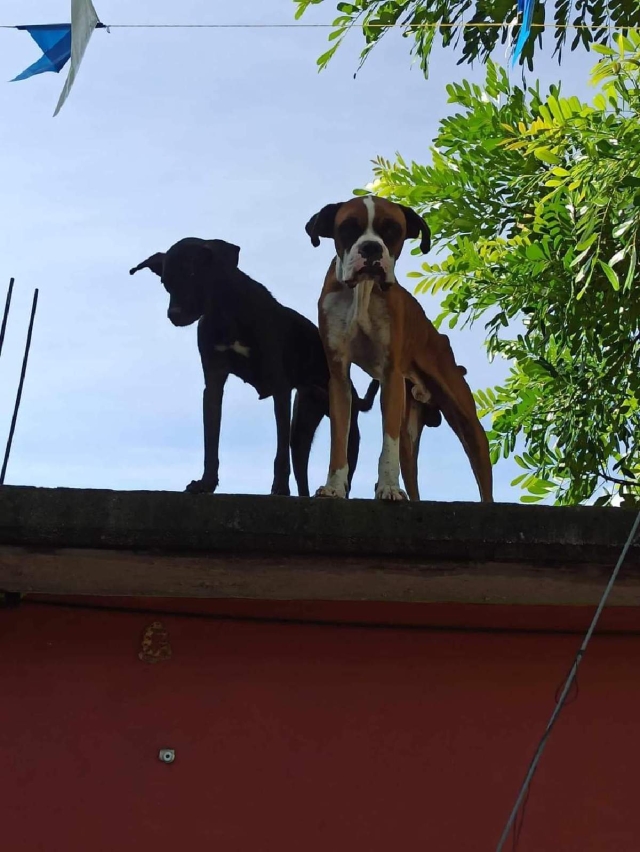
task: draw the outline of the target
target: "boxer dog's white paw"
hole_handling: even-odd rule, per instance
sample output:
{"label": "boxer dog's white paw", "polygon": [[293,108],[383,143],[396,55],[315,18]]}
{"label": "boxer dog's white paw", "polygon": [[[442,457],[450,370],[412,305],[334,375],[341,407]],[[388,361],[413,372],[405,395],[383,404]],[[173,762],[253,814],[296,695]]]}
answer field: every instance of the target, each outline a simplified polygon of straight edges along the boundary
{"label": "boxer dog's white paw", "polygon": [[345,467],[334,471],[330,471],[326,484],[317,490],[315,496],[329,498],[345,498],[348,490],[348,468]]}
{"label": "boxer dog's white paw", "polygon": [[386,485],[376,487],[375,497],[380,500],[399,501],[407,501],[408,499],[407,494],[401,489],[399,487]]}
{"label": "boxer dog's white paw", "polygon": [[325,498],[345,498],[346,494],[343,490],[336,487],[324,485],[316,490],[315,495],[316,497]]}

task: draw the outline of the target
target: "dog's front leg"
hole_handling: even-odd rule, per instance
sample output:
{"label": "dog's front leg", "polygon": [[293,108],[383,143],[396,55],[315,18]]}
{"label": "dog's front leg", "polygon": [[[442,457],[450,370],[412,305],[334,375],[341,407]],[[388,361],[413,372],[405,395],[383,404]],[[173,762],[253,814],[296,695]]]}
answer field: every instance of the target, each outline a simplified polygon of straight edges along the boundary
{"label": "dog's front leg", "polygon": [[381,394],[381,402],[383,421],[383,448],[379,459],[378,476],[375,492],[376,499],[389,500],[407,500],[407,494],[400,488],[399,481],[400,470],[399,455],[399,444],[400,432],[405,406],[405,381],[401,372],[394,368],[390,368],[386,373],[382,383]]}
{"label": "dog's front leg", "polygon": [[291,390],[274,392],[274,406],[277,434],[277,450],[274,465],[274,477],[271,494],[286,496],[290,495],[289,483],[290,469],[290,432],[291,410]]}
{"label": "dog's front leg", "polygon": [[348,474],[349,470],[347,453],[347,449],[351,418],[352,395],[348,363],[330,358],[329,363],[330,368],[329,399],[331,434],[331,451],[329,471],[326,485],[317,490],[316,496],[323,497],[346,497],[348,490]]}
{"label": "dog's front leg", "polygon": [[224,387],[228,376],[226,371],[215,371],[205,372],[205,388],[203,394],[204,457],[204,471],[201,479],[192,481],[186,488],[187,493],[211,493],[216,490],[218,483],[219,459],[219,445],[222,404]]}

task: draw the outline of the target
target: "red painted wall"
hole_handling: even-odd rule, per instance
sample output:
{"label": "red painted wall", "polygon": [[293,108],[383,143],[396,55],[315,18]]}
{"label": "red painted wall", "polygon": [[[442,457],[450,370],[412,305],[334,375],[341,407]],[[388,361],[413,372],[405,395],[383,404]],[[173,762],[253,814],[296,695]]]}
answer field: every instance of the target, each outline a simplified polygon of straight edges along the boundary
{"label": "red painted wall", "polygon": [[[151,665],[138,660],[141,636],[155,615],[51,607],[27,602],[14,610],[0,610],[0,801],[2,848],[10,852],[134,852],[188,850],[326,852],[330,850],[477,852],[494,848],[535,745],[552,708],[554,694],[581,639],[578,635],[464,632],[421,629],[276,624],[169,615],[160,616],[173,648],[171,660]],[[553,735],[531,791],[518,852],[636,852],[640,847],[640,635],[597,636],[580,671],[579,699],[567,707]],[[176,763],[164,766],[157,757],[162,746],[176,749]]]}

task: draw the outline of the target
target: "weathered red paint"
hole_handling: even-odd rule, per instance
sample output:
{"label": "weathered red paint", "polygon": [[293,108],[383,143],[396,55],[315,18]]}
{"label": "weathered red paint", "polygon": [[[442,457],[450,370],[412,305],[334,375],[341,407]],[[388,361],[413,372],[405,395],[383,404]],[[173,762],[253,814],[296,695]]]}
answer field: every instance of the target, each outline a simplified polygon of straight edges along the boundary
{"label": "weathered red paint", "polygon": [[[0,612],[0,786],[2,848],[12,852],[60,849],[66,852],[168,852],[176,849],[238,851],[427,850],[434,852],[493,851],[533,749],[551,711],[554,694],[579,643],[580,636],[262,623],[195,617],[61,608],[29,603]],[[640,635],[596,636],[580,672],[579,699],[567,707],[553,735],[532,788],[518,852],[636,852],[640,845],[640,811],[637,792],[640,761]],[[172,658],[151,666],[138,658],[143,631],[158,618],[167,630]],[[157,758],[162,746],[176,749],[176,763],[164,766]]]}

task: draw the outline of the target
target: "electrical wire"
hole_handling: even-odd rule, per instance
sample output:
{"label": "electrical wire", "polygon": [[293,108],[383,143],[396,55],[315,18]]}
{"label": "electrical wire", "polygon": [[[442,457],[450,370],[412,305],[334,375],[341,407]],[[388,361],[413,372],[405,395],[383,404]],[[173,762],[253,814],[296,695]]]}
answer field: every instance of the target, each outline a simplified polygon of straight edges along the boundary
{"label": "electrical wire", "polygon": [[[132,23],[128,24],[109,24],[104,27],[108,29],[336,29],[335,25],[328,23],[216,23],[194,24],[186,23]],[[475,29],[508,28],[509,22],[436,22],[413,24],[354,23],[347,26],[375,29],[401,29],[410,31],[424,29]],[[590,30],[599,31],[606,30],[610,32],[626,30],[632,28],[619,25],[605,24],[599,26],[587,24],[532,23],[530,29],[580,30]],[[0,28],[15,29],[16,25],[0,24]]]}
{"label": "electrical wire", "polygon": [[614,584],[626,557],[628,551],[635,539],[640,523],[640,513],[639,511],[613,571],[601,598],[592,620],[574,660],[547,725],[537,747],[517,796],[513,807],[496,848],[496,852],[501,852],[513,827],[514,829],[514,851],[517,844],[522,826],[522,815],[518,826],[517,819],[528,797],[530,785],[552,730],[565,704],[572,687],[577,676],[577,672]]}

